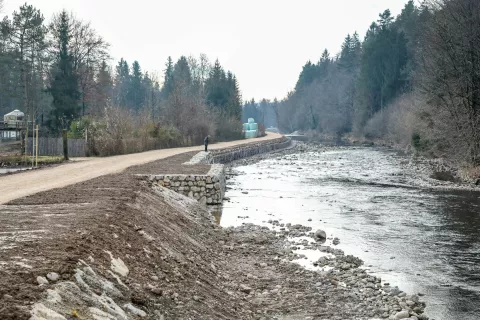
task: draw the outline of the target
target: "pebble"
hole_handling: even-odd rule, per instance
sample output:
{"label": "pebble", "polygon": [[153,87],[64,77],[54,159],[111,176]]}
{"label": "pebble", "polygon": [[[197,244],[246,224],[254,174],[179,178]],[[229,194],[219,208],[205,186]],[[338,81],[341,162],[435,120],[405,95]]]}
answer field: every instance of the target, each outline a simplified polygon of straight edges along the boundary
{"label": "pebble", "polygon": [[158,287],[155,287],[151,289],[151,292],[155,294],[160,296],[163,295],[163,291],[162,289]]}

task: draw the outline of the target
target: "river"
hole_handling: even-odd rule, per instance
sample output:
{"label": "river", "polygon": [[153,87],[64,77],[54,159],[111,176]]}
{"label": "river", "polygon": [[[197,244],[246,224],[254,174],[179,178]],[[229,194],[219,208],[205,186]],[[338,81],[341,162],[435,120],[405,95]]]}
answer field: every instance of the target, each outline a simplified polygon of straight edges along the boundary
{"label": "river", "polygon": [[[248,166],[236,167],[233,171],[239,174],[229,180],[230,188],[225,195],[232,200],[225,202],[221,219],[221,226],[236,226],[246,222],[268,226],[267,221],[273,219],[286,223],[301,224],[326,231],[329,237],[339,237],[340,243],[337,247],[364,260],[365,266],[372,274],[410,294],[422,293],[427,304],[426,314],[433,320],[480,320],[480,192],[462,191],[442,191],[425,187],[426,180],[402,166],[406,159],[394,152],[369,148],[344,148],[322,152],[310,152],[271,158]],[[315,255],[310,255],[309,265],[313,263]]]}

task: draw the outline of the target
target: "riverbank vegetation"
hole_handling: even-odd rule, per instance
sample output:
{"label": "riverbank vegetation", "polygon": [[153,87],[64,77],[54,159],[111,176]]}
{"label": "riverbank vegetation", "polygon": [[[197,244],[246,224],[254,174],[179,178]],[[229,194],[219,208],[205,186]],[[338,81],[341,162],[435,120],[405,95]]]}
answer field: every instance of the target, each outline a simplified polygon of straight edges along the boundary
{"label": "riverbank vegetation", "polygon": [[[480,165],[480,2],[476,0],[427,0],[417,6],[414,1],[409,1],[399,15],[395,17],[389,10],[385,10],[369,27],[364,38],[357,32],[347,35],[338,54],[325,50],[316,62],[308,61],[304,66],[294,90],[282,101],[271,103],[270,114],[278,116],[273,118],[285,133],[299,130],[334,136],[351,135],[372,140],[379,140],[404,148],[408,147],[424,155],[449,159],[462,166],[474,167]],[[257,105],[255,111],[261,112],[261,108]]]}
{"label": "riverbank vegetation", "polygon": [[203,53],[199,58],[182,56],[175,61],[171,57],[166,61],[163,76],[143,70],[139,61],[128,62],[122,58],[114,67],[109,52],[109,43],[97,33],[92,25],[71,13],[62,10],[48,22],[39,10],[32,5],[26,4],[0,21],[0,114],[5,114],[14,109],[25,111],[26,118],[40,125],[42,134],[58,136],[63,129],[68,129],[70,138],[83,138],[89,134],[93,142],[97,143],[93,151],[99,154],[113,154],[147,150],[149,148],[201,144],[208,133],[215,140],[228,140],[241,138],[241,97],[238,82],[234,74],[224,69],[218,60],[213,63]]}

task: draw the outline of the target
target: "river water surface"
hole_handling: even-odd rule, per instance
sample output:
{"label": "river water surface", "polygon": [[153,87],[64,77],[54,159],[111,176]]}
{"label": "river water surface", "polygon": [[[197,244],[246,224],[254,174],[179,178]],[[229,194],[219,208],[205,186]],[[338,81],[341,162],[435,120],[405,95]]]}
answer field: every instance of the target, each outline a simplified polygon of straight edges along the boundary
{"label": "river water surface", "polygon": [[[467,191],[437,191],[425,187],[424,180],[408,171],[399,164],[406,159],[388,151],[365,148],[347,148],[322,153],[310,152],[279,157],[262,161],[253,165],[234,168],[239,175],[229,180],[230,188],[225,195],[232,200],[224,205],[221,221],[221,226],[236,226],[245,222],[266,225],[268,220],[278,220],[284,223],[300,224],[327,231],[327,237],[339,237],[341,242],[337,247],[364,260],[366,266],[372,273],[409,294],[422,293],[427,304],[426,314],[432,319],[443,320],[480,320],[480,193]],[[314,256],[305,263],[312,264]]]}

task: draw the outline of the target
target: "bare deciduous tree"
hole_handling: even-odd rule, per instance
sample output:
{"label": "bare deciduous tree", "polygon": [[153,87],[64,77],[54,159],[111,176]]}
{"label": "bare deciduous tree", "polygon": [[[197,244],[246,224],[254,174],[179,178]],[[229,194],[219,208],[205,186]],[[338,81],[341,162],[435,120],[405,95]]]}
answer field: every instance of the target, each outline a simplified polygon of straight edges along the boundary
{"label": "bare deciduous tree", "polygon": [[420,63],[421,68],[417,76],[418,83],[430,106],[430,114],[436,128],[448,133],[445,137],[448,148],[461,154],[463,159],[474,165],[480,165],[480,2],[476,0],[430,0],[430,7],[435,11],[425,32]]}

